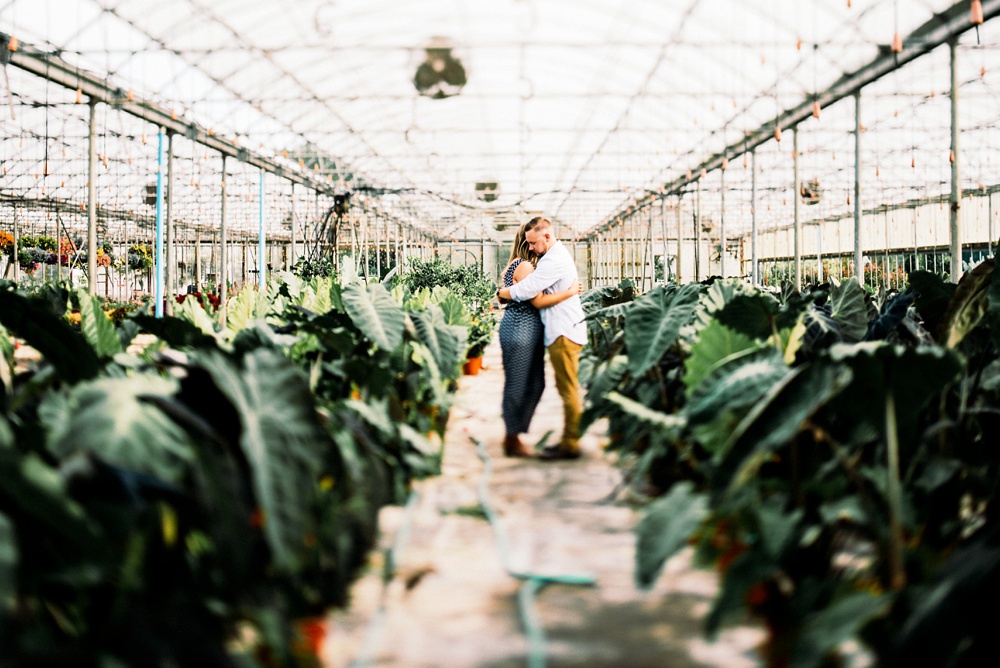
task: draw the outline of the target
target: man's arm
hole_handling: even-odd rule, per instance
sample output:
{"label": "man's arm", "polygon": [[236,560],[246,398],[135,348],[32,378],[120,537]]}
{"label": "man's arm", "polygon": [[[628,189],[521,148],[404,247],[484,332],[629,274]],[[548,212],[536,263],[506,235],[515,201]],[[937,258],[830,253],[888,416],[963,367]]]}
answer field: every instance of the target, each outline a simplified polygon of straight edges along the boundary
{"label": "man's arm", "polygon": [[559,262],[545,262],[543,257],[533,273],[509,288],[504,288],[498,291],[499,298],[508,299],[515,301],[528,301],[566,276]]}

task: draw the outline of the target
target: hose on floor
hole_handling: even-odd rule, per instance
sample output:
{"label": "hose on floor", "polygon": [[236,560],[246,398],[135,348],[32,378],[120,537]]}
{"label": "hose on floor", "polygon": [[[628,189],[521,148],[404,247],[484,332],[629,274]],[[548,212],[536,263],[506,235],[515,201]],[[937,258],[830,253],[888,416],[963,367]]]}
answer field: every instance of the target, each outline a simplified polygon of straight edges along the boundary
{"label": "hose on floor", "polygon": [[475,438],[469,437],[476,447],[476,454],[485,466],[478,485],[478,495],[482,510],[493,530],[503,566],[510,576],[523,581],[518,593],[518,606],[528,643],[528,668],[544,668],[546,664],[546,641],[545,634],[535,607],[535,597],[544,586],[550,583],[585,586],[596,585],[596,576],[587,573],[575,574],[537,573],[515,570],[511,567],[509,545],[504,527],[491,502],[488,489],[489,479],[492,472],[492,461],[486,452],[485,443]]}
{"label": "hose on floor", "polygon": [[411,530],[419,496],[416,490],[411,490],[404,508],[403,519],[391,545],[386,551],[382,575],[382,586],[379,605],[368,625],[362,647],[357,657],[349,664],[349,668],[367,668],[373,664],[376,654],[384,636],[386,617],[386,606],[388,595],[388,588],[396,573],[396,566],[397,558],[407,543]]}

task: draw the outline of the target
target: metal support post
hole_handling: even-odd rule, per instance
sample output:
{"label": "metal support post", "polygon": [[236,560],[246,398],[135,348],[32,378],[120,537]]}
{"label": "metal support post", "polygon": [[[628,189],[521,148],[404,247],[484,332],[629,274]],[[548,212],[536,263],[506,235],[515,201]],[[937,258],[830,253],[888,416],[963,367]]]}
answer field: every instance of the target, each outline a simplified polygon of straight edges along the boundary
{"label": "metal support post", "polygon": [[854,254],[855,276],[859,284],[864,285],[862,247],[862,214],[861,191],[861,164],[862,160],[861,147],[861,134],[862,130],[861,115],[861,95],[859,90],[855,95],[855,175],[854,198]]}
{"label": "metal support post", "polygon": [[88,178],[87,187],[88,235],[87,254],[88,294],[96,294],[97,276],[97,227],[96,204],[96,180],[97,176],[96,167],[96,100],[91,98],[89,102],[88,153]]}
{"label": "metal support post", "polygon": [[957,283],[962,275],[962,249],[961,200],[962,196],[959,167],[960,163],[958,102],[957,55],[957,38],[949,41],[950,63],[951,100],[951,170],[950,221],[951,282]]}
{"label": "metal support post", "polygon": [[166,287],[166,295],[165,312],[168,316],[173,314],[174,296],[177,290],[177,273],[176,232],[172,215],[172,204],[174,192],[174,166],[173,144],[174,132],[167,131],[167,183],[165,191],[165,236],[164,283]]}
{"label": "metal support post", "polygon": [[801,187],[799,169],[799,154],[798,129],[796,125],[793,129],[793,171],[794,191],[793,198],[794,226],[794,237],[793,241],[794,251],[794,282],[796,290],[801,290],[802,286],[801,230],[800,207],[800,191]]}
{"label": "metal support post", "polygon": [[161,126],[158,133],[155,209],[155,238],[154,313],[156,318],[162,318],[164,313],[164,251],[163,218],[163,194],[164,130]]}
{"label": "metal support post", "polygon": [[221,328],[225,329],[227,322],[228,277],[227,256],[226,212],[227,196],[226,154],[222,154],[221,183],[221,209],[219,262],[217,272],[219,277],[220,315]]}
{"label": "metal support post", "polygon": [[756,156],[756,152],[752,151],[750,155],[751,161],[751,281],[754,286],[760,285],[757,248],[758,237],[757,218],[757,209]]}

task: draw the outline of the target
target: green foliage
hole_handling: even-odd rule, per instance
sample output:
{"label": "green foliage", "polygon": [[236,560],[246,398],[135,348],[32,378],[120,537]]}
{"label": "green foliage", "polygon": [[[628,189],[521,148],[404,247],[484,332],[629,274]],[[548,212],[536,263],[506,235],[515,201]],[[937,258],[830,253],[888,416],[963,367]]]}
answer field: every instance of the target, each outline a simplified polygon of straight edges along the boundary
{"label": "green foliage", "polygon": [[659,286],[634,301],[625,313],[625,341],[629,354],[630,373],[634,376],[641,376],[656,364],[668,348],[676,343],[681,327],[689,321],[698,303],[700,288],[696,284],[677,288],[672,284],[668,286]]}
{"label": "green foliage", "polygon": [[[322,457],[315,444],[323,439],[305,375],[280,353],[260,348],[245,355],[239,367],[217,352],[200,355],[194,361],[206,370],[219,391],[229,400],[240,420],[239,446],[250,466],[253,487],[262,518],[264,534],[273,554],[275,568],[292,573],[301,570],[300,553],[308,526],[307,520],[313,500],[314,487],[302,485],[303,481],[318,480]],[[283,397],[281,402],[273,401],[274,397]]]}
{"label": "green foliage", "polygon": [[463,304],[468,314],[469,322],[464,323],[467,327],[465,357],[480,357],[492,339],[498,321],[491,308],[496,286],[476,265],[454,266],[440,259],[426,261],[413,257],[402,275],[396,277],[395,284],[404,287],[410,295],[422,295],[421,300],[440,303],[448,320],[454,322],[458,314],[455,306],[447,296],[438,296],[440,290],[445,289]]}
{"label": "green foliage", "polygon": [[24,339],[27,344],[37,349],[56,370],[60,378],[70,383],[96,376],[99,370],[99,362],[97,353],[78,332],[74,331],[62,316],[66,307],[66,296],[62,300],[62,306],[57,313],[52,302],[41,297],[29,297],[15,291],[12,283],[0,287],[0,323],[14,335]]}
{"label": "green foliage", "polygon": [[179,482],[193,457],[190,443],[183,429],[162,412],[150,399],[168,397],[176,391],[176,381],[155,376],[137,375],[123,378],[101,378],[81,383],[61,392],[48,395],[39,408],[39,420],[45,428],[47,450],[61,460],[68,460],[79,452],[91,454],[110,464],[129,470],[148,474],[169,483]]}
{"label": "green foliage", "polygon": [[709,513],[706,495],[695,492],[693,483],[685,481],[674,486],[670,493],[651,504],[637,527],[636,578],[639,586],[650,587],[659,575],[666,561],[688,543],[690,539]]}
{"label": "green foliage", "polygon": [[404,311],[381,284],[373,284],[366,287],[360,284],[351,284],[345,288],[342,298],[345,310],[365,336],[385,350],[392,350],[401,342],[404,326]]}
{"label": "green foliage", "polygon": [[[292,276],[288,284],[277,280],[265,293],[246,291],[230,301],[233,318],[221,333],[215,317],[191,299],[178,306],[179,317],[154,318],[142,311],[128,316],[116,330],[96,300],[82,292],[73,296],[80,310],[80,332],[67,325],[68,295],[64,289],[40,290],[30,297],[9,284],[0,285],[3,399],[0,408],[0,644],[3,665],[41,665],[72,657],[73,665],[96,665],[106,656],[128,665],[315,665],[295,644],[296,619],[320,615],[347,602],[349,586],[376,543],[378,508],[404,499],[414,478],[434,474],[440,467],[440,437],[445,429],[465,328],[446,324],[440,307],[409,312],[379,286],[340,285],[325,277],[304,282]],[[39,350],[43,360],[26,373],[14,374],[7,330]],[[121,352],[140,326],[161,339],[139,356]],[[249,627],[251,641],[233,642],[238,629]]]}
{"label": "green foliage", "polygon": [[90,295],[86,290],[80,289],[76,296],[79,302],[81,318],[81,331],[97,355],[101,357],[109,357],[124,350],[116,332],[115,325],[105,314],[100,300],[95,296]]}
{"label": "green foliage", "polygon": [[[970,617],[961,629],[949,627],[935,647],[935,624],[985,602],[972,592],[981,585],[986,596],[997,573],[995,508],[1000,507],[1000,453],[991,446],[1000,427],[1000,354],[995,326],[1000,320],[999,281],[989,259],[952,287],[936,276],[915,272],[910,286],[898,295],[869,296],[853,281],[772,295],[726,281],[675,289],[701,295],[696,309],[661,296],[645,302],[592,306],[587,319],[601,322],[606,346],[590,346],[582,375],[588,382],[586,421],[608,418],[613,448],[631,468],[629,477],[668,493],[649,507],[637,531],[636,578],[650,585],[672,554],[694,541],[699,562],[719,569],[723,584],[706,620],[706,631],[715,632],[723,621],[748,610],[764,619],[770,632],[765,658],[770,665],[829,666],[848,641],[861,641],[881,664],[908,665],[925,655],[937,664],[959,655],[972,662],[990,652],[991,632]],[[954,579],[952,554],[962,552],[979,559]],[[678,345],[648,345],[655,340],[679,341]]]}

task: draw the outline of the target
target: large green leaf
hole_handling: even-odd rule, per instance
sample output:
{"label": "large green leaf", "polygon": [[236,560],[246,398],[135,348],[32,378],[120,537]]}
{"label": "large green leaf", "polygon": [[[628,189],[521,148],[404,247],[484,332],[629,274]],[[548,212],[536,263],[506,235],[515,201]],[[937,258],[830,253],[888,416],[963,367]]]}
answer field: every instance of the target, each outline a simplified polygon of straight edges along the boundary
{"label": "large green leaf", "polygon": [[[787,376],[789,370],[783,361],[780,353],[772,348],[730,356],[728,365],[721,363],[695,391],[684,411],[692,425],[702,425],[722,420],[722,424],[731,424],[735,415],[737,420]],[[725,445],[731,433],[724,430],[710,428],[701,435],[709,438],[699,438],[708,451],[715,452]]]}
{"label": "large green leaf", "polygon": [[760,349],[761,344],[744,334],[735,331],[714,320],[701,330],[684,363],[685,371],[683,382],[689,396],[699,387],[703,380],[720,366],[741,356]]}
{"label": "large green leaf", "polygon": [[941,324],[938,341],[949,348],[955,347],[986,318],[990,310],[990,296],[992,289],[994,262],[992,258],[982,262],[962,277],[949,303]]}
{"label": "large green leaf", "polygon": [[[581,428],[585,428],[595,420],[604,415],[610,407],[607,398],[609,393],[620,388],[622,381],[626,376],[628,371],[627,358],[623,355],[617,355],[606,363],[596,366],[592,376],[586,386],[585,410],[582,419]],[[581,370],[584,365],[581,359]],[[586,378],[581,373],[581,379]]]}
{"label": "large green leaf", "polygon": [[191,323],[203,333],[214,338],[217,338],[216,320],[195,300],[191,298],[186,298],[174,311],[174,315]]}
{"label": "large green leaf", "polygon": [[316,313],[322,314],[327,312],[335,307],[335,295],[339,297],[339,292],[335,292],[335,284],[333,278],[329,276],[316,276],[312,282],[315,293],[315,299],[309,308]]}
{"label": "large green leaf", "polygon": [[[801,300],[793,300],[782,305],[771,296],[763,293],[749,294],[742,292],[735,294],[715,311],[715,319],[735,331],[756,339],[768,339],[781,330],[793,327],[801,314],[810,304]],[[710,305],[716,304],[717,298],[707,303]]]}
{"label": "large green leaf", "polygon": [[80,306],[81,323],[81,331],[98,356],[104,358],[111,357],[123,351],[120,339],[117,335],[114,325],[104,312],[99,299],[95,296],[90,294],[84,289],[78,289],[77,294]]}
{"label": "large green leaf", "polygon": [[84,338],[72,329],[66,320],[53,314],[49,304],[39,300],[28,298],[9,289],[0,289],[0,321],[11,333],[24,339],[27,344],[35,348],[56,370],[61,379],[71,383],[96,376],[100,368],[98,356]]}
{"label": "large green leaf", "polygon": [[138,374],[133,376],[114,378],[104,378],[79,384],[64,393],[48,395],[39,408],[39,416],[47,430],[47,447],[57,458],[64,459],[78,450],[92,453],[107,463],[129,470],[146,473],[171,483],[180,481],[193,457],[190,443],[185,431],[143,397],[169,397],[177,390],[177,383],[172,379],[150,374]]}
{"label": "large green leaf", "polygon": [[780,559],[795,537],[797,527],[804,514],[803,508],[797,509],[790,512],[786,512],[787,499],[782,495],[776,495],[768,498],[755,507],[758,525],[758,536],[761,544],[767,554],[776,561]]}
{"label": "large green leaf", "polygon": [[[150,315],[143,314],[134,316],[132,320],[140,326],[143,330],[152,334],[174,348],[205,347],[215,348],[217,343],[216,337],[206,333],[186,318],[168,316],[161,318],[156,318]],[[195,307],[201,309],[200,305]],[[188,299],[185,303],[192,300]]]}
{"label": "large green leaf", "polygon": [[255,496],[264,516],[264,533],[278,569],[294,573],[300,566],[300,554],[314,498],[314,489],[327,441],[317,420],[312,396],[304,373],[280,353],[269,349],[258,349],[245,354],[242,369],[218,353],[201,353],[193,356],[196,363],[208,371],[218,388],[232,404],[239,416],[241,428],[240,446],[249,463]]}
{"label": "large green leaf", "polygon": [[[990,327],[990,331],[995,348],[1000,351],[1000,271],[996,271],[995,268],[991,275],[991,280],[988,292],[988,304],[989,312],[988,319]],[[994,257],[994,268],[996,262]]]}
{"label": "large green leaf", "polygon": [[251,326],[252,321],[267,315],[268,308],[267,297],[250,285],[245,285],[242,290],[228,301],[226,330],[225,335],[229,340],[235,336],[238,332]]}
{"label": "large green leaf", "polygon": [[698,327],[704,326],[726,306],[739,296],[759,294],[756,290],[741,280],[732,278],[730,279],[713,281],[700,295],[698,312],[696,316],[696,323]]}
{"label": "large green leaf", "polygon": [[17,575],[18,553],[16,537],[14,527],[6,515],[0,512],[0,611],[5,613],[14,601],[17,590]]}
{"label": "large green leaf", "polygon": [[370,340],[384,350],[391,351],[401,342],[405,325],[405,313],[401,307],[391,296],[382,284],[376,284],[366,286],[360,283],[353,283],[346,286],[342,296],[345,309],[357,328]]}
{"label": "large green leaf", "polygon": [[607,397],[608,401],[617,406],[624,412],[638,421],[651,426],[665,434],[667,438],[676,438],[680,433],[686,424],[684,417],[680,415],[664,413],[650,408],[617,392],[610,392]]}
{"label": "large green leaf", "polygon": [[855,278],[851,277],[847,281],[833,286],[830,292],[829,303],[831,310],[831,316],[840,326],[840,333],[842,341],[848,343],[862,341],[867,331],[868,323],[866,299],[866,293]]}
{"label": "large green leaf", "polygon": [[847,385],[850,374],[840,367],[826,364],[811,364],[790,370],[751,410],[736,428],[720,453],[720,459],[713,482],[718,490],[741,484],[753,476],[757,468],[769,455],[770,451],[789,443],[804,426],[805,421]]}
{"label": "large green leaf", "polygon": [[750,295],[742,294],[735,296],[715,312],[715,318],[704,325],[717,321],[725,325],[733,331],[754,339],[767,339],[773,334],[775,326],[774,322],[780,309],[780,305],[775,299],[768,295],[762,293]]}
{"label": "large green leaf", "polygon": [[683,481],[674,485],[669,494],[653,502],[637,525],[636,570],[636,581],[640,587],[649,587],[655,582],[667,560],[684,547],[709,513],[706,495],[694,491],[694,485],[689,481]]}
{"label": "large green leaf", "polygon": [[[3,386],[4,397],[0,399],[0,408],[4,408],[6,399],[13,394],[14,362],[14,357],[15,347],[12,338],[6,329],[0,324],[0,382]],[[3,409],[0,414],[6,413]]]}
{"label": "large green leaf", "polygon": [[829,653],[856,637],[861,628],[873,618],[885,613],[892,601],[892,597],[887,595],[875,595],[865,592],[850,594],[836,601],[825,609],[806,618],[794,649],[792,665],[803,668],[829,666]]}
{"label": "large green leaf", "polygon": [[926,346],[915,348],[880,342],[864,342],[855,344],[838,344],[830,348],[829,356],[832,361],[848,367],[853,373],[853,379],[849,388],[838,397],[832,406],[839,414],[850,420],[852,430],[862,429],[866,432],[883,433],[885,418],[885,398],[888,391],[893,393],[901,442],[912,443],[916,438],[916,429],[921,412],[932,396],[938,395],[961,373],[962,363],[954,352],[940,347]]}
{"label": "large green leaf", "polygon": [[426,380],[433,394],[434,403],[441,404],[447,402],[448,398],[445,386],[445,376],[442,372],[433,351],[425,344],[419,341],[413,341],[410,353],[412,361],[424,370],[427,375]]}
{"label": "large green leaf", "polygon": [[16,508],[40,526],[35,529],[49,531],[66,539],[77,547],[88,546],[97,535],[95,528],[89,521],[83,508],[67,494],[64,480],[59,471],[48,464],[35,454],[24,455],[12,448],[0,448],[0,501],[6,509]]}
{"label": "large green leaf", "polygon": [[700,292],[700,284],[689,284],[679,289],[673,290],[660,286],[648,292],[632,303],[625,316],[625,338],[629,361],[629,369],[634,377],[640,376],[657,364],[667,350],[676,343],[681,327],[689,322],[697,305]]}
{"label": "large green leaf", "polygon": [[909,285],[918,295],[915,303],[916,309],[925,322],[925,328],[935,336],[937,341],[941,342],[940,333],[948,306],[956,288],[955,284],[946,282],[936,274],[922,270],[909,273]]}
{"label": "large green leaf", "polygon": [[428,348],[432,355],[440,372],[444,378],[456,377],[460,364],[464,359],[463,353],[466,348],[467,329],[463,327],[448,325],[441,310],[437,305],[429,304],[426,310],[409,314],[415,330],[418,340]]}
{"label": "large green leaf", "polygon": [[736,557],[726,571],[719,591],[706,618],[706,634],[713,639],[724,620],[746,610],[746,594],[754,585],[774,575],[777,567],[772,558],[763,550],[752,550]]}
{"label": "large green leaf", "polygon": [[446,323],[450,325],[467,326],[471,325],[471,317],[468,309],[462,301],[455,295],[449,291],[448,293],[441,296],[437,303],[441,309]]}

